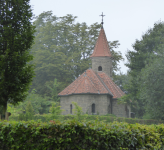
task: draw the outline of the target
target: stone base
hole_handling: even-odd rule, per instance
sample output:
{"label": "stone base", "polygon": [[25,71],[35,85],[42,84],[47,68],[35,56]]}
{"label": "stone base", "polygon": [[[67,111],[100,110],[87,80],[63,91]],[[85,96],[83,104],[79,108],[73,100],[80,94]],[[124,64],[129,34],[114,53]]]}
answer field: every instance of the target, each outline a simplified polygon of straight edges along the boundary
{"label": "stone base", "polygon": [[82,95],[83,94],[79,95],[81,94],[77,95],[61,96],[60,101],[61,109],[65,110],[61,113],[64,115],[71,114],[73,113],[74,106],[72,103],[72,102],[76,102],[82,109],[85,114],[96,114],[100,115],[113,114],[117,116],[118,117],[130,117],[130,107],[125,104],[118,104],[116,99],[111,99],[113,98],[108,95],[90,94]]}

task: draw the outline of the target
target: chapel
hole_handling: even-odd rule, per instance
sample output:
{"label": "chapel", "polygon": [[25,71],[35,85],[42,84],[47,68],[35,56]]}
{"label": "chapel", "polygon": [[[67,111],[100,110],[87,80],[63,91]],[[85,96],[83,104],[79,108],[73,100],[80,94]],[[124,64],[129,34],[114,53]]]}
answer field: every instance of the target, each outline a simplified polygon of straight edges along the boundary
{"label": "chapel", "polygon": [[82,107],[83,112],[89,114],[93,114],[91,115],[97,114],[101,115],[112,114],[116,115],[118,117],[130,117],[130,111],[131,111],[130,107],[126,104],[122,104],[118,103],[117,99],[124,95],[124,93],[112,80],[112,56],[107,40],[103,26],[103,22],[102,21],[102,26],[93,52],[91,56],[90,55],[92,62],[92,69],[88,69],[81,75],[72,83],[57,95],[60,97],[60,103],[61,109],[65,110],[62,113],[63,115],[72,114],[74,105],[73,106],[72,102],[76,102],[80,107]]}

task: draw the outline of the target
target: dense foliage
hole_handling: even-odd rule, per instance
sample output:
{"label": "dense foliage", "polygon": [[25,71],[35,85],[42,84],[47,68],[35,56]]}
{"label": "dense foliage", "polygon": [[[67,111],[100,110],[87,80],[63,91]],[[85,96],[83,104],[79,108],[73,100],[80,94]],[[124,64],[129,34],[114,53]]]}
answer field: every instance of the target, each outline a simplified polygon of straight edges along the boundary
{"label": "dense foliage", "polygon": [[27,149],[45,150],[62,149],[74,150],[75,149],[93,149],[97,150],[102,149],[109,149],[113,150],[120,149],[129,149],[133,150],[138,149],[157,149],[159,150],[164,148],[164,143],[163,139],[164,135],[164,125],[159,125],[153,126],[155,125],[148,126],[137,124],[132,125],[130,124],[114,122],[109,124],[104,123],[97,120],[92,122],[79,122],[75,120],[71,121],[63,122],[58,122],[54,120],[49,123],[33,122],[34,121],[26,122],[0,122],[0,149],[10,150],[15,149],[15,150],[20,149],[24,150]]}
{"label": "dense foliage", "polygon": [[[35,34],[35,43],[33,46],[31,51],[34,56],[32,63],[36,65],[36,69],[35,70],[36,76],[33,81],[31,88],[37,90],[38,94],[42,95],[51,95],[52,91],[49,87],[53,87],[54,79],[56,78],[58,82],[57,93],[67,86],[73,81],[88,68],[91,67],[91,61],[89,57],[92,53],[98,36],[101,25],[97,23],[95,23],[89,26],[85,23],[77,23],[75,18],[78,18],[71,15],[60,17],[53,16],[51,11],[42,13],[38,16],[34,22],[37,31]],[[118,47],[119,45],[118,41],[109,42],[113,56],[114,56],[113,63],[114,71],[119,70],[118,63],[122,58],[123,59],[120,52],[115,52],[113,49]]]}
{"label": "dense foliage", "polygon": [[[154,118],[163,119],[162,112],[163,111],[158,112],[158,115],[156,116],[155,110],[159,109],[160,110],[164,109],[162,104],[160,103],[164,103],[163,98],[163,90],[162,86],[164,82],[163,79],[163,73],[160,68],[162,64],[161,59],[159,59],[159,56],[163,55],[164,49],[163,45],[164,43],[164,23],[162,22],[159,22],[155,23],[153,28],[149,29],[144,35],[143,33],[141,40],[136,40],[136,41],[133,45],[134,50],[128,51],[127,55],[128,63],[126,64],[129,69],[129,77],[130,77],[125,89],[129,92],[127,98],[132,100],[132,109],[136,114],[136,116],[142,118],[146,111],[147,109],[147,112],[152,112],[150,116]],[[159,117],[159,116],[161,112],[161,117]],[[156,106],[158,107],[153,107]]]}
{"label": "dense foliage", "polygon": [[[7,109],[7,111],[11,113],[11,115],[17,117],[19,116],[19,120],[29,120],[34,119],[34,116],[34,115],[38,115],[47,114],[52,112],[52,114],[54,114],[59,115],[62,110],[60,110],[59,102],[59,98],[57,96],[57,86],[58,88],[57,80],[55,79],[53,84],[52,87],[48,86],[49,90],[51,91],[50,96],[44,96],[44,97],[36,93],[38,92],[34,89],[28,94],[26,98],[23,102],[19,102],[18,105],[14,106],[10,104],[8,104]],[[32,109],[30,111],[28,107],[29,105]],[[29,116],[33,116],[33,117],[27,117]],[[33,108],[33,112],[32,110]],[[31,115],[28,115],[29,114]]]}
{"label": "dense foliage", "polygon": [[16,115],[16,116],[22,113],[26,113],[28,109],[27,107],[29,103],[31,104],[34,110],[34,114],[41,114],[48,113],[53,101],[51,101],[49,97],[44,97],[44,98],[41,96],[37,94],[33,91],[32,92],[28,94],[28,95],[24,101],[19,103],[19,105],[15,106],[14,106],[10,104],[8,104],[8,108],[7,109],[9,113],[10,111],[12,115]]}
{"label": "dense foliage", "polygon": [[34,75],[33,69],[33,65],[27,63],[33,58],[29,51],[33,42],[34,36],[34,27],[31,22],[32,16],[32,11],[29,2],[30,0],[4,0],[0,2],[0,71],[0,97],[1,97],[0,101],[0,105],[3,106],[3,115],[6,111],[7,107],[7,102],[11,103],[15,105],[19,102],[24,100],[27,94],[28,89]]}
{"label": "dense foliage", "polygon": [[[98,119],[100,121],[106,122],[107,123],[111,123],[115,121],[122,122],[124,122],[132,124],[136,124],[136,123],[148,125],[156,124],[156,125],[164,123],[164,121],[160,120],[146,119],[128,118],[126,118],[116,117],[116,116],[112,114],[106,115],[90,115],[86,114],[78,115],[56,115],[59,111],[61,109],[57,109],[60,107],[58,105],[55,109],[55,114],[50,113],[39,115],[41,114],[36,114],[34,115],[32,120],[36,121],[41,120],[43,122],[49,122],[51,120],[55,119],[55,120],[63,122],[63,121],[76,119],[77,120],[94,121]],[[9,121],[26,121],[31,119],[29,118],[28,117],[27,119],[26,114],[20,115],[12,115],[9,117]]]}
{"label": "dense foliage", "polygon": [[164,49],[162,49],[162,53],[159,53],[158,58],[155,59],[152,63],[147,65],[144,70],[142,70],[141,74],[142,88],[141,86],[140,96],[145,106],[146,116],[149,118],[156,119],[160,119],[164,120],[164,85],[163,87],[164,81]]}
{"label": "dense foliage", "polygon": [[126,85],[130,84],[129,83],[129,79],[130,77],[128,73],[126,74],[122,74],[124,73],[120,72],[114,76],[113,80],[118,87],[125,93],[128,94],[128,91],[126,89]]}

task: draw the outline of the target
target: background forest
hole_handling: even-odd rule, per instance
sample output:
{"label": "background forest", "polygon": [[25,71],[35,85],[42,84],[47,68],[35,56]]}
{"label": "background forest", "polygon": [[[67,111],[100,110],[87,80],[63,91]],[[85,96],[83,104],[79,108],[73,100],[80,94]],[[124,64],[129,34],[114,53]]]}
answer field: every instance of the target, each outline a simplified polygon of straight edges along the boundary
{"label": "background forest", "polygon": [[[22,102],[17,106],[8,105],[8,110],[13,114],[20,114],[27,110],[31,111],[35,114],[44,114],[50,112],[54,106],[55,107],[60,108],[56,105],[59,99],[56,95],[73,81],[88,68],[91,68],[91,59],[88,57],[92,54],[101,25],[97,23],[95,23],[89,26],[85,23],[80,23],[76,22],[76,16],[69,15],[61,17],[54,16],[50,10],[41,14],[35,18],[34,24],[36,27],[35,40],[31,50],[31,53],[34,57],[30,64],[35,64],[35,75],[30,89],[29,94],[24,102]],[[137,118],[154,119],[160,119],[164,120],[164,110],[162,109],[164,105],[163,94],[164,89],[163,85],[164,81],[163,58],[164,30],[164,26],[163,22],[158,22],[154,24],[154,28],[150,29],[143,34],[140,40],[136,40],[133,45],[134,50],[128,50],[126,56],[129,61],[125,64],[129,69],[127,74],[121,74],[119,66],[119,61],[123,59],[121,52],[113,51],[120,45],[119,41],[108,41],[113,57],[113,81],[127,94],[118,100],[123,103],[129,103]]]}

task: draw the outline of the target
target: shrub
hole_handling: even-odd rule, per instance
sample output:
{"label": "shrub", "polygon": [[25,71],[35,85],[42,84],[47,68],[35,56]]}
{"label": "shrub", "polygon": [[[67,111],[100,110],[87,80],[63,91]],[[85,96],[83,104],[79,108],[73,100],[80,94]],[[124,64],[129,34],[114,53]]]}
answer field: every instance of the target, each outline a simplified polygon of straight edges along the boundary
{"label": "shrub", "polygon": [[35,122],[34,121],[22,122],[0,122],[0,149],[6,150],[19,149],[24,150],[29,149],[42,150],[52,150],[56,149],[61,150],[65,149],[69,150],[88,149],[100,150],[100,149],[104,150],[131,149],[129,150],[142,149],[150,149],[155,150],[155,149],[159,150],[164,148],[164,143],[163,139],[164,135],[164,124],[159,125],[155,125],[147,126],[149,125],[131,124],[115,122],[108,124],[101,122],[97,119],[98,120],[87,122],[79,122],[76,120],[70,120],[63,122],[61,122],[54,120],[48,123],[43,123],[39,121]]}

